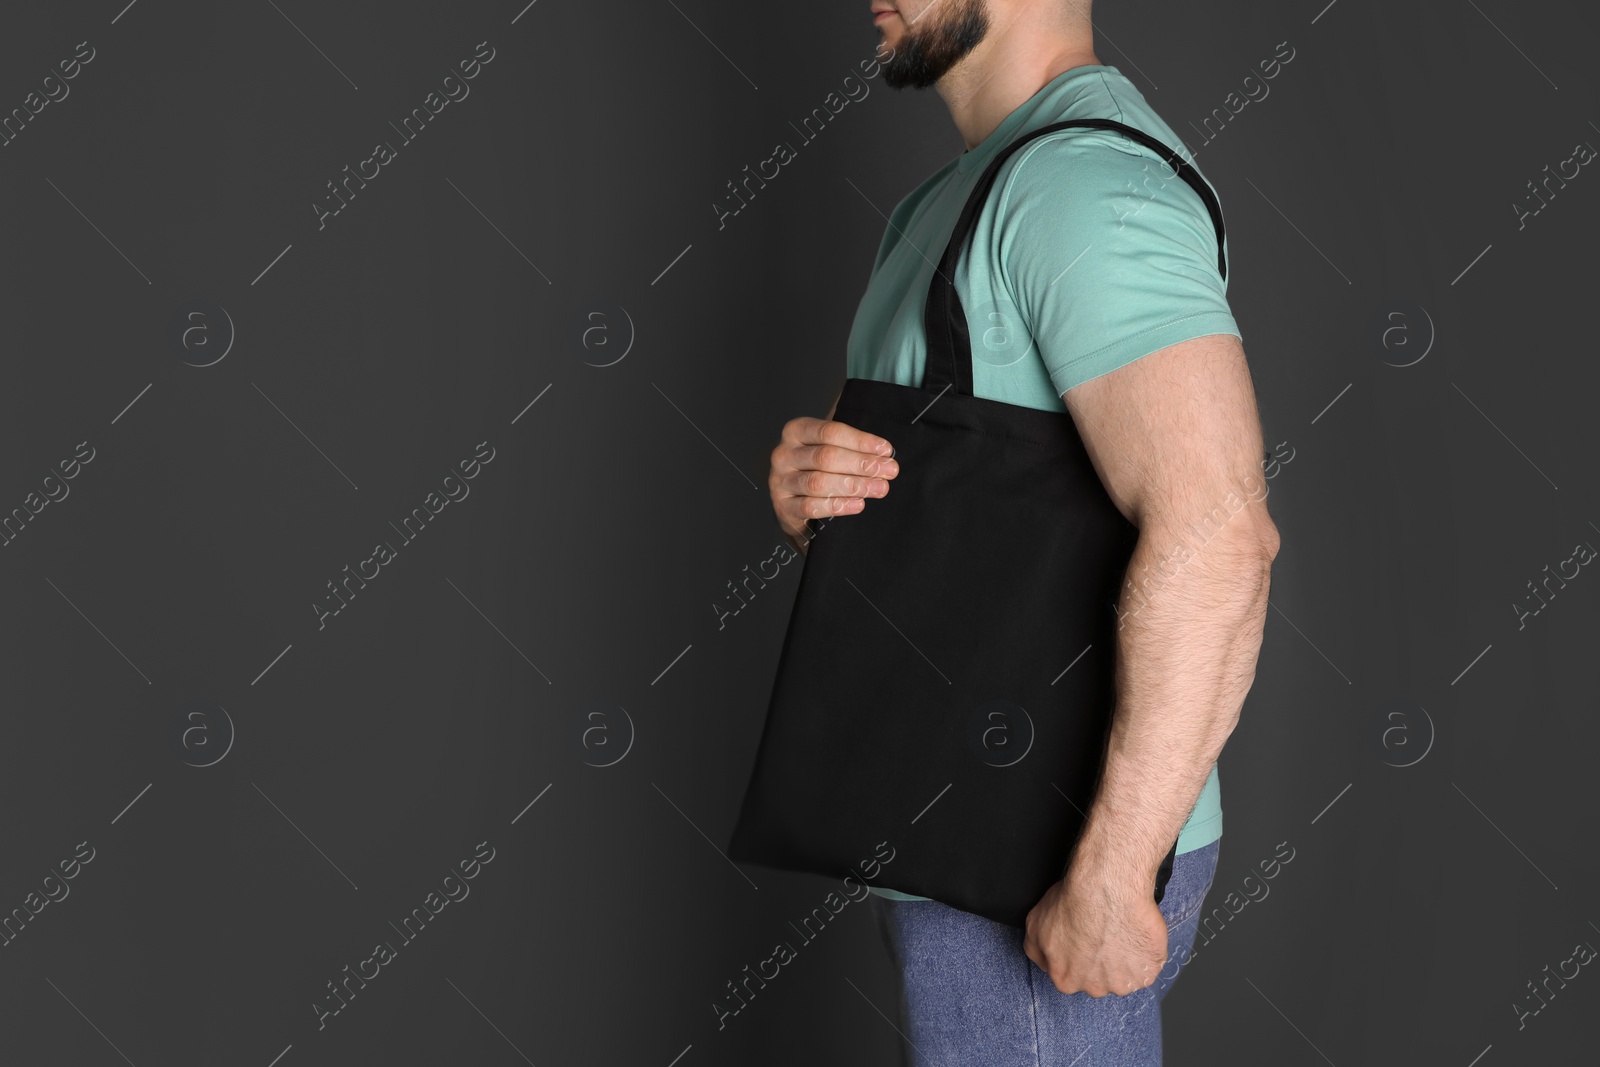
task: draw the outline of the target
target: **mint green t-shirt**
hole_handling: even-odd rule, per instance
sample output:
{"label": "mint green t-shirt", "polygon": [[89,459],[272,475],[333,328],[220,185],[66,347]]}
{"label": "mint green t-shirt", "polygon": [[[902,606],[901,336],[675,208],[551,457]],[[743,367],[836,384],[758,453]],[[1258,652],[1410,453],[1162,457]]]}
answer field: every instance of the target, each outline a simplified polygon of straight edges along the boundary
{"label": "mint green t-shirt", "polygon": [[[1040,136],[1013,154],[1000,168],[953,278],[970,329],[975,395],[1035,409],[1066,411],[1062,392],[1177,342],[1212,334],[1241,335],[1226,301],[1226,284],[1218,272],[1216,233],[1203,201],[1156,154],[1115,131],[1077,128]],[[896,205],[889,220],[847,343],[847,376],[920,386],[925,355],[923,311],[930,280],[965,202],[990,159],[1021,133],[1068,118],[1109,118],[1146,132],[1192,162],[1190,151],[1115,66],[1086,65],[1061,73],[1005,118],[980,144],[946,164]],[[1179,854],[1210,844],[1223,833],[1219,778],[1215,764],[1176,843]],[[886,888],[873,891],[898,899],[925,899]]]}

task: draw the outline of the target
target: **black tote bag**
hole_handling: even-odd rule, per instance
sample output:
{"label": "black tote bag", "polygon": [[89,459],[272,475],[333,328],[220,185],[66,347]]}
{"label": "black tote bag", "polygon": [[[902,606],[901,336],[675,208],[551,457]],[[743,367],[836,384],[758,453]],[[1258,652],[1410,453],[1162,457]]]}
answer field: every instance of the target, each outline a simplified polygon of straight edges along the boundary
{"label": "black tote bag", "polygon": [[[1044,892],[1063,875],[1096,794],[1115,705],[1114,664],[1119,590],[1139,533],[1105,492],[1070,413],[1034,409],[974,396],[968,327],[953,281],[957,259],[1003,161],[1031,138],[1073,126],[1117,130],[1158,153],[1202,197],[1216,229],[1220,271],[1226,272],[1221,207],[1208,185],[1173,150],[1145,133],[1110,119],[1057,122],[1025,133],[996,154],[970,195],[932,280],[925,307],[927,356],[921,388],[859,378],[847,378],[833,418],[889,440],[901,467],[889,493],[858,514],[807,522],[814,535],[807,550],[753,771],[727,853],[733,860],[836,877],[854,875],[1019,928]],[[1161,901],[1176,851],[1176,839],[1158,870],[1153,893]]]}

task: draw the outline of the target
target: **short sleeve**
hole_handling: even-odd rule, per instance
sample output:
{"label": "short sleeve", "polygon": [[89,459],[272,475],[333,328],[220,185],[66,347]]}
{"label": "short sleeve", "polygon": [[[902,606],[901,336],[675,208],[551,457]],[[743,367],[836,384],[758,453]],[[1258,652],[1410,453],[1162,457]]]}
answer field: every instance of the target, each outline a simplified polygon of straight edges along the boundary
{"label": "short sleeve", "polygon": [[1241,335],[1227,302],[1225,282],[1218,268],[1217,233],[1201,197],[1153,153],[1121,137],[1098,133],[1047,136],[1020,150],[998,188],[999,256],[1004,281],[1058,394],[1174,343],[1209,334]]}

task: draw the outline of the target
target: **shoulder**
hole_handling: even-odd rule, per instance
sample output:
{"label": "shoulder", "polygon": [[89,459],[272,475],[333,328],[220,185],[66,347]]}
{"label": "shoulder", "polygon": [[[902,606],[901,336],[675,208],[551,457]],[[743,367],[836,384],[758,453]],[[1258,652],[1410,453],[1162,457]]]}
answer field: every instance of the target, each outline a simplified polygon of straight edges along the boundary
{"label": "shoulder", "polygon": [[[1063,175],[1060,163],[1074,171],[1124,174],[1152,169],[1173,174],[1163,155],[1120,130],[1077,126],[1037,137],[1017,151],[1003,167],[996,184],[1002,187],[1017,177],[1036,182]],[[1110,120],[1127,126],[1175,151],[1180,158],[1192,165],[1192,154],[1175,131],[1165,123],[1126,76],[1114,70],[1097,71],[1056,114],[1039,115],[1028,123],[1033,128],[1069,120]]]}
{"label": "shoulder", "polygon": [[[1124,263],[1180,260],[1224,285],[1218,266],[1218,228],[1204,199],[1160,153],[1118,130],[1071,128],[1040,136],[1019,148],[1000,168],[993,197],[995,251],[1010,269],[1027,269],[1031,263],[1054,264],[1063,245],[1124,257]],[[1152,130],[1133,122],[1126,123],[1172,149],[1186,163],[1189,151],[1157,120]]]}
{"label": "shoulder", "polygon": [[[1121,130],[1073,127],[1036,137],[1017,150],[998,173],[994,198],[1003,209],[1009,204],[1030,211],[1047,204],[1049,216],[1093,229],[1110,225],[1122,233],[1148,208],[1156,213],[1143,221],[1145,228],[1189,230],[1203,240],[1215,231],[1205,202],[1168,161],[1169,154],[1150,147]],[[1103,68],[1077,86],[1070,100],[1050,115],[1040,115],[1028,123],[1034,129],[1054,122],[1078,119],[1104,119],[1118,122],[1165,146],[1205,181],[1186,144],[1145,99],[1136,86],[1115,68]],[[1161,217],[1165,211],[1178,217]]]}
{"label": "shoulder", "polygon": [[[1062,210],[1081,213],[1093,211],[1114,223],[1127,217],[1127,209],[1140,206],[1123,202],[1134,196],[1193,216],[1211,226],[1209,212],[1199,194],[1184,180],[1162,154],[1118,130],[1070,128],[1039,136],[1016,151],[996,176],[996,201],[1003,211],[1008,205],[1047,201]],[[1170,136],[1141,130],[1169,147],[1187,162],[1187,149]]]}

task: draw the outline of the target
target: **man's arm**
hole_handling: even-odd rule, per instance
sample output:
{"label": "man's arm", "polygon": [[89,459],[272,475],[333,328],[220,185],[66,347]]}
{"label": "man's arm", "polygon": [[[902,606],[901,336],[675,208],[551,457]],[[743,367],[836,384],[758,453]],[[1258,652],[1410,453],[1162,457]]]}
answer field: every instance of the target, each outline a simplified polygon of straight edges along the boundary
{"label": "man's arm", "polygon": [[1280,540],[1266,509],[1262,438],[1253,388],[1240,339],[1220,333],[1177,343],[1070,389],[1063,396],[1108,494],[1139,531],[1118,607],[1115,711],[1101,784],[1065,878],[1030,915],[1029,953],[1065,991],[1124,992],[1153,982],[1148,963],[1165,957],[1164,921],[1153,903],[1154,876],[1191,810],[1238,717],[1254,676],[1264,623],[1270,567]]}
{"label": "man's arm", "polygon": [[1102,481],[1119,508],[1140,530],[1120,597],[1116,661],[1117,701],[1102,783],[1073,862],[1075,876],[1095,882],[1111,880],[1151,893],[1157,868],[1177,836],[1237,720],[1254,678],[1266,612],[1270,568],[1280,541],[1266,508],[1262,436],[1251,378],[1239,338],[1217,334],[1179,343],[1063,393]]}

